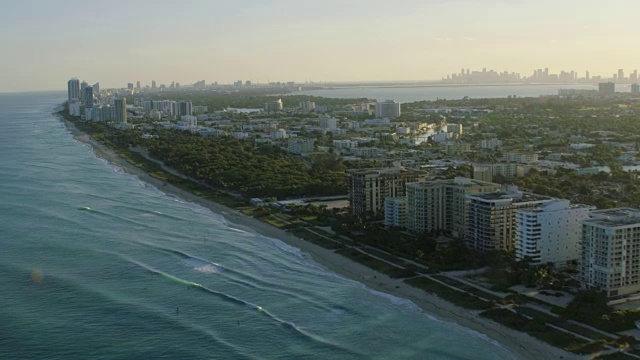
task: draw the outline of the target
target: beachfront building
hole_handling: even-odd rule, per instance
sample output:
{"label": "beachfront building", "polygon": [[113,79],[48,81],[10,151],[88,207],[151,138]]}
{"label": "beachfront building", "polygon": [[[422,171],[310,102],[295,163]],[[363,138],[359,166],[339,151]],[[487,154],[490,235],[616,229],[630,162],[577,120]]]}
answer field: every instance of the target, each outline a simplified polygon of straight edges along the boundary
{"label": "beachfront building", "polygon": [[375,106],[375,116],[378,118],[388,118],[399,117],[401,114],[401,103],[391,100],[386,100],[382,102],[377,102]]}
{"label": "beachfront building", "polygon": [[407,183],[420,181],[424,176],[424,173],[420,171],[401,168],[384,168],[380,169],[365,169],[349,170],[348,175],[349,196],[348,196],[351,214],[355,216],[376,215],[384,215],[385,199],[389,197],[396,198],[405,196]]}
{"label": "beachfront building", "polygon": [[386,227],[397,227],[402,228],[406,227],[407,213],[407,197],[399,197],[393,198],[389,197],[385,199],[385,223],[384,223]]}
{"label": "beachfront building", "polygon": [[455,237],[464,237],[468,198],[467,195],[501,190],[501,185],[462,177],[457,177],[453,179],[428,181],[407,184],[407,229],[417,233],[422,233],[432,231],[444,231]]}
{"label": "beachfront building", "polygon": [[92,108],[93,106],[93,87],[89,86],[85,86],[82,90],[82,99],[84,108]]}
{"label": "beachfront building", "polygon": [[75,100],[79,100],[80,98],[80,82],[79,80],[74,78],[75,79],[70,79],[68,82],[68,99],[69,103],[70,103]]}
{"label": "beachfront building", "polygon": [[113,119],[116,124],[127,124],[126,100],[126,98],[122,98],[120,99],[115,99],[114,104],[115,111]]}
{"label": "beachfront building", "polygon": [[535,208],[551,199],[545,196],[519,191],[516,186],[509,186],[504,190],[471,195],[467,195],[468,202],[467,225],[465,231],[465,241],[467,246],[482,252],[493,251],[511,251],[515,249],[516,226],[516,215],[518,210]]}
{"label": "beachfront building", "polygon": [[582,236],[582,221],[588,218],[591,211],[596,209],[592,206],[578,204],[572,205],[569,200],[555,199],[544,203],[534,208],[516,211],[516,231],[515,250],[516,260],[528,259],[532,265],[552,264],[556,267],[563,267],[568,264],[577,261],[580,257],[580,244]]}
{"label": "beachfront building", "polygon": [[640,210],[628,208],[616,208],[594,211],[590,213],[589,219],[583,221],[580,267],[580,279],[582,288],[589,289],[599,289],[605,291],[608,297],[615,297],[638,293],[640,292]]}

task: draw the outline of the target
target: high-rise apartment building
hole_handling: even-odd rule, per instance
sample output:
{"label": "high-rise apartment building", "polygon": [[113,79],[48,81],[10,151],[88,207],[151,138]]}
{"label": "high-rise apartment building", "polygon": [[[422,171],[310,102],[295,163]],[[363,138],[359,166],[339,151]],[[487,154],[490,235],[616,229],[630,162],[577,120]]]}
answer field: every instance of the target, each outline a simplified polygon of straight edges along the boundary
{"label": "high-rise apartment building", "polygon": [[172,115],[178,118],[181,118],[182,116],[189,115],[189,116],[193,115],[193,107],[192,102],[171,102],[170,106],[172,106],[170,110]]}
{"label": "high-rise apartment building", "polygon": [[140,81],[137,81],[136,84],[136,88],[139,92],[141,88],[141,84]]}
{"label": "high-rise apartment building", "polygon": [[385,168],[383,169],[359,169],[349,171],[348,176],[349,195],[348,196],[351,214],[356,216],[371,215],[384,215],[383,212],[386,198],[393,197],[403,197],[406,193],[406,184],[412,182],[416,182],[420,180],[424,177],[424,173],[420,171],[401,168]]}
{"label": "high-rise apartment building", "polygon": [[413,183],[408,183],[406,191],[407,205],[406,228],[414,232],[422,233],[435,230],[440,231],[445,231],[455,237],[464,237],[468,201],[466,195],[490,192],[500,190],[501,185],[462,177],[457,177],[453,179],[428,181]]}
{"label": "high-rise apartment building", "polygon": [[92,108],[93,106],[93,87],[91,86],[85,86],[82,91],[83,91],[82,97],[83,105],[86,108]]}
{"label": "high-rise apartment building", "polygon": [[384,203],[385,211],[384,215],[385,217],[385,227],[398,227],[402,228],[406,227],[407,219],[407,197],[399,197],[395,198],[389,197],[385,199],[385,205]]}
{"label": "high-rise apartment building", "polygon": [[156,81],[154,80],[152,80],[152,84],[151,87],[152,91],[155,91],[156,89]]}
{"label": "high-rise apartment building", "polygon": [[467,195],[468,203],[467,223],[465,234],[465,241],[467,246],[482,252],[493,251],[511,251],[515,249],[516,227],[516,218],[517,210],[534,208],[550,200],[550,197],[519,191],[514,185],[503,191],[491,192],[472,195]]}
{"label": "high-rise apartment building", "polygon": [[598,91],[600,95],[606,96],[615,94],[615,83],[613,82],[608,82],[606,83],[599,83],[598,86]]}
{"label": "high-rise apartment building", "polygon": [[78,79],[70,79],[68,82],[68,101],[70,102],[74,100],[79,100],[80,98],[80,83]]}
{"label": "high-rise apartment building", "polygon": [[298,154],[300,155],[309,153],[314,151],[315,147],[315,139],[310,139],[299,138],[295,139],[288,140],[288,152],[294,154]]}
{"label": "high-rise apartment building", "polygon": [[315,102],[309,101],[305,101],[307,102],[300,102],[299,104],[299,108],[303,111],[309,112],[315,110],[316,105]]}
{"label": "high-rise apartment building", "polygon": [[101,96],[100,95],[100,87],[99,83],[96,83],[92,85],[93,90],[93,94],[97,97]]}
{"label": "high-rise apartment building", "polygon": [[589,214],[596,207],[585,205],[571,205],[569,200],[553,199],[532,209],[518,210],[516,214],[516,231],[515,252],[517,261],[528,258],[532,265],[542,265],[550,263],[561,268],[571,262],[577,261],[580,257],[580,244],[582,236],[582,221],[588,218]]}
{"label": "high-rise apartment building", "polygon": [[583,221],[580,267],[580,276],[581,286],[586,289],[599,289],[605,291],[608,297],[616,297],[640,292],[640,210],[627,208],[617,208],[592,211],[589,219]]}
{"label": "high-rise apartment building", "polygon": [[122,98],[120,99],[115,99],[114,103],[115,113],[114,120],[116,124],[127,124],[126,102],[126,98]]}
{"label": "high-rise apartment building", "polygon": [[382,102],[377,102],[375,106],[375,113],[376,117],[381,118],[388,118],[399,117],[401,114],[401,103],[391,100],[386,100]]}
{"label": "high-rise apartment building", "polygon": [[324,129],[336,129],[338,120],[335,118],[321,118],[317,121],[319,121],[319,126]]}
{"label": "high-rise apartment building", "polygon": [[281,111],[283,110],[283,103],[281,99],[279,99],[275,101],[271,101],[264,104],[264,111],[268,112]]}

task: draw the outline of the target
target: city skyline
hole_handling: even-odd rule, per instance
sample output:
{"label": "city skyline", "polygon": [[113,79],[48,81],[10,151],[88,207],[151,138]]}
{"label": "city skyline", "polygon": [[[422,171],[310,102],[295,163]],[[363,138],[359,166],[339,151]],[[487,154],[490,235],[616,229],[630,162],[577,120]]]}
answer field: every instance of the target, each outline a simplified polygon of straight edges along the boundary
{"label": "city skyline", "polygon": [[287,1],[230,3],[214,1],[194,1],[179,7],[143,1],[134,3],[118,1],[91,4],[75,1],[57,3],[33,0],[9,5],[0,16],[5,56],[0,60],[1,92],[58,89],[60,83],[80,74],[87,79],[110,79],[100,85],[105,88],[119,88],[138,81],[146,85],[155,80],[160,84],[175,81],[185,85],[203,79],[207,82],[232,83],[240,79],[260,83],[275,81],[317,82],[402,81],[437,80],[456,69],[485,67],[527,74],[533,69],[548,67],[557,72],[565,68],[607,77],[619,68],[626,69],[626,74],[638,67],[634,60],[640,58],[640,50],[633,46],[633,17],[640,5],[629,0],[614,0],[607,3],[606,13],[616,14],[616,18],[604,16],[603,7],[578,1],[475,1],[403,1],[390,6],[380,1],[302,3]]}

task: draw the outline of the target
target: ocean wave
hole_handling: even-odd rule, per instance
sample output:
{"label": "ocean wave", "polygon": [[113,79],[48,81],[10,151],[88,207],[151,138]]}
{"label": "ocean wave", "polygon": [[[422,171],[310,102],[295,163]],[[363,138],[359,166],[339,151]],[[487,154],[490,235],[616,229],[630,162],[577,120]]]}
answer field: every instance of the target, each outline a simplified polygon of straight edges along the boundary
{"label": "ocean wave", "polygon": [[386,293],[374,290],[362,284],[365,289],[370,293],[378,297],[382,298],[386,300],[394,306],[413,311],[418,312],[423,312],[421,308],[412,301],[411,300],[399,297]]}

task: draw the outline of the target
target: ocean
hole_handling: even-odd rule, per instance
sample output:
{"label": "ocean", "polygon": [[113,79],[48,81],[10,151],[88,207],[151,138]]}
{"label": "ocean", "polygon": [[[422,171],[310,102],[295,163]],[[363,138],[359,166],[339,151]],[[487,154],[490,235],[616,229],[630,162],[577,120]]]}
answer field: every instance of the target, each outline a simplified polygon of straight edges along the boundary
{"label": "ocean", "polygon": [[[597,85],[581,84],[566,84],[506,85],[499,85],[444,85],[405,87],[400,86],[394,87],[353,87],[295,92],[291,95],[301,95],[320,96],[332,98],[366,98],[381,101],[388,99],[404,102],[410,102],[441,99],[458,100],[465,97],[474,98],[505,98],[509,96],[526,97],[537,97],[543,95],[557,95],[559,89],[582,89],[597,90]],[[616,92],[629,92],[631,86],[627,84],[616,84]]]}
{"label": "ocean", "polygon": [[167,194],[95,156],[88,144],[77,142],[52,112],[65,98],[65,92],[0,94],[0,359],[515,359],[515,355],[480,334],[432,317],[407,300],[372,291],[360,283],[331,273],[299,250],[274,239],[235,227],[221,215]]}

